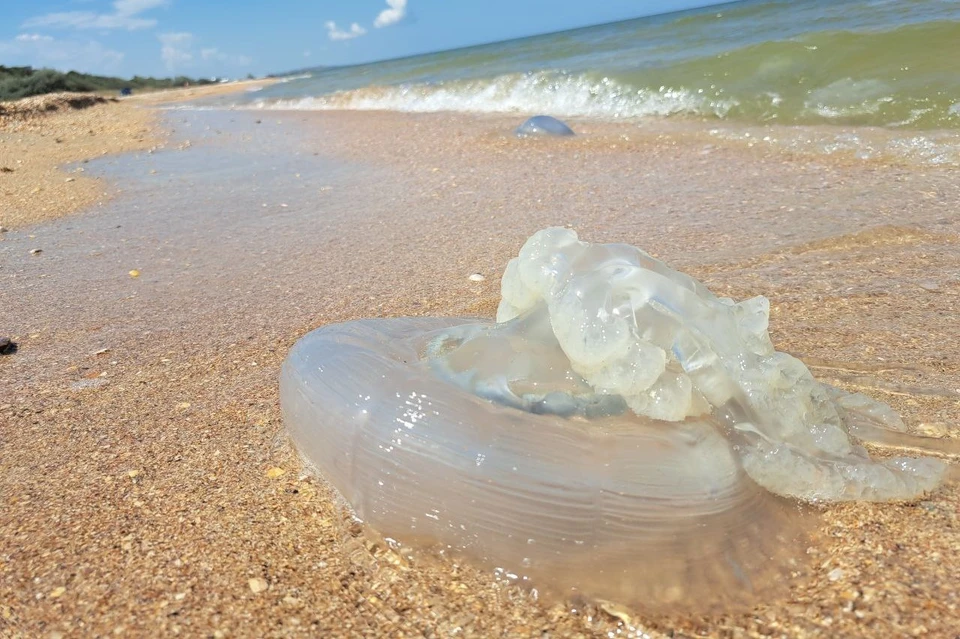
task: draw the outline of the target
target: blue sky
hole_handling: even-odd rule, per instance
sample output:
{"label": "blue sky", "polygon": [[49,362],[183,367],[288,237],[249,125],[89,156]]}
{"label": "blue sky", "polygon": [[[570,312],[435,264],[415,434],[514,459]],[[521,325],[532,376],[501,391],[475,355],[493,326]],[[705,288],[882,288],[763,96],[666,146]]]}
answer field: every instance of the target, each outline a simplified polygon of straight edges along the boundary
{"label": "blue sky", "polygon": [[712,4],[709,0],[387,0],[315,0],[311,2],[287,0],[234,0],[228,4],[203,0],[21,0],[6,3],[0,28],[0,64],[44,67],[125,76],[140,75],[241,76],[250,73],[257,75],[314,66],[351,64],[494,41]]}

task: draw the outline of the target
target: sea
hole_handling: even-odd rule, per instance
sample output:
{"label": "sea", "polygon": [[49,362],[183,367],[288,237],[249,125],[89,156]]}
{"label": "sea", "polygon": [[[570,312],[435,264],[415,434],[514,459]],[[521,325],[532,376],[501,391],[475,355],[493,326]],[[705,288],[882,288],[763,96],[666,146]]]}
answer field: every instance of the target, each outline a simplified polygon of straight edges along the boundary
{"label": "sea", "polygon": [[350,67],[310,69],[257,91],[221,98],[218,107],[297,110],[393,110],[397,111],[544,114],[565,118],[616,120],[647,127],[674,125],[720,138],[781,147],[794,151],[938,164],[960,164],[960,3],[955,0],[751,0]]}

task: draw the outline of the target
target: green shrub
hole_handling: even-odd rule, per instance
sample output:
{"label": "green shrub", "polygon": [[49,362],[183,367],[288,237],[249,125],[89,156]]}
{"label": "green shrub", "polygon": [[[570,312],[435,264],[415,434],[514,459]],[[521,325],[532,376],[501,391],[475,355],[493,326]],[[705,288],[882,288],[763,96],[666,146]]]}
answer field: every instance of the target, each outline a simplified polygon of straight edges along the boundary
{"label": "green shrub", "polygon": [[129,80],[121,78],[91,75],[72,71],[65,73],[49,69],[34,69],[30,67],[7,67],[0,65],[0,101],[14,100],[35,95],[57,92],[75,92],[118,91],[126,86],[132,89],[157,89],[177,87],[186,84],[209,84],[214,81],[204,79],[198,80],[183,76],[159,79],[137,76]]}

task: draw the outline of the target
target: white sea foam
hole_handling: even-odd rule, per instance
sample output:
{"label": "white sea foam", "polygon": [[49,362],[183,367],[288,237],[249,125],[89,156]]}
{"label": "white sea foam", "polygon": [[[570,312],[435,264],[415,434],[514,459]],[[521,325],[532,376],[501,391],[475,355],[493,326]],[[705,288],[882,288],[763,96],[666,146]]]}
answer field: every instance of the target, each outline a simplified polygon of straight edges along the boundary
{"label": "white sea foam", "polygon": [[663,86],[656,90],[628,87],[610,78],[593,79],[587,76],[549,72],[510,74],[489,79],[443,83],[372,87],[314,97],[258,102],[253,106],[265,109],[302,110],[388,110],[411,112],[434,112],[447,111],[488,113],[519,112],[524,113],[541,112],[568,117],[633,118],[681,114],[723,117],[737,104],[734,100],[716,99],[697,91]]}
{"label": "white sea foam", "polygon": [[790,127],[740,128],[729,126],[721,128],[712,128],[708,132],[712,137],[739,142],[751,146],[763,145],[788,151],[792,153],[834,155],[864,160],[891,159],[925,165],[960,166],[960,136],[951,131],[934,131],[923,133],[905,131],[890,131],[875,127],[854,128],[826,127]]}

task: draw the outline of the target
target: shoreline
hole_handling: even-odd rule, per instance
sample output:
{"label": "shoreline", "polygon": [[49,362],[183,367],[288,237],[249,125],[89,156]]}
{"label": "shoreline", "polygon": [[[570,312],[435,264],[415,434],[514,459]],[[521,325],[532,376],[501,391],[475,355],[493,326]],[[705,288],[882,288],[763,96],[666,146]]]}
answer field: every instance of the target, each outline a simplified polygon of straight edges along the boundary
{"label": "shoreline", "polygon": [[[49,102],[52,107],[0,115],[0,226],[12,230],[100,205],[112,197],[109,185],[85,176],[83,167],[67,167],[99,157],[141,151],[152,153],[164,147],[170,132],[156,108],[273,84],[279,80],[270,78],[139,93],[131,97],[107,98],[85,94],[53,94],[28,98],[17,102]],[[953,164],[928,163],[922,158],[899,157],[874,150],[878,155],[858,157],[853,147],[827,153],[796,146],[790,137],[822,140],[851,135],[841,127],[795,127],[775,128],[724,123],[727,129],[715,129],[695,121],[623,121],[588,118],[569,118],[579,135],[571,140],[527,140],[528,144],[563,144],[577,151],[599,153],[633,148],[638,151],[676,145],[701,148],[704,155],[719,151],[783,162],[818,162],[837,167],[849,165],[869,168],[932,171],[954,168]],[[500,133],[477,136],[480,144],[493,147],[510,147],[513,127],[525,118],[525,114],[439,112],[433,113],[363,110],[242,109],[238,112],[258,113],[261,118],[299,118],[304,121],[331,116],[347,122],[392,121],[400,125],[435,120],[477,132],[495,122]],[[889,131],[865,128],[863,144],[881,149],[894,139]],[[78,98],[98,100],[96,104],[73,107],[67,103]],[[386,156],[395,155],[391,149],[384,149]]]}
{"label": "shoreline", "polygon": [[788,596],[764,600],[751,610],[712,615],[637,612],[603,604],[539,603],[464,561],[408,561],[363,536],[325,484],[306,475],[284,436],[276,389],[278,367],[296,338],[319,325],[373,316],[493,314],[501,269],[532,231],[547,225],[573,225],[585,239],[630,242],[704,281],[715,293],[740,299],[763,293],[771,299],[771,333],[778,348],[805,356],[820,379],[888,401],[911,425],[954,432],[960,373],[960,329],[951,321],[960,287],[960,223],[952,213],[960,191],[951,171],[830,162],[659,139],[617,142],[617,129],[593,131],[581,140],[515,140],[509,118],[411,114],[183,113],[193,144],[188,149],[89,164],[88,170],[123,186],[124,193],[91,214],[37,225],[0,243],[0,253],[11,274],[0,316],[21,350],[0,360],[0,375],[17,382],[0,404],[0,501],[6,509],[0,525],[0,630],[15,634],[190,634],[316,636],[458,634],[462,636],[778,636],[807,637],[945,634],[960,621],[950,568],[960,562],[960,542],[949,533],[960,524],[960,491],[954,483],[916,504],[847,504],[822,507],[817,532]]}
{"label": "shoreline", "polygon": [[39,106],[34,110],[23,112],[0,119],[0,225],[11,230],[72,214],[105,201],[108,196],[108,186],[98,179],[87,176],[83,166],[66,166],[107,155],[156,149],[162,144],[163,136],[154,114],[144,109],[136,109],[119,102],[106,101],[74,109],[70,104],[77,94],[55,94],[24,99]]}
{"label": "shoreline", "polygon": [[92,206],[101,205],[111,197],[111,185],[85,175],[84,167],[67,167],[99,157],[141,151],[152,152],[163,147],[168,135],[154,106],[241,91],[252,86],[267,86],[275,80],[265,79],[146,92],[124,98],[108,98],[95,94],[48,94],[0,104],[0,189],[0,227],[12,230],[80,212]]}

